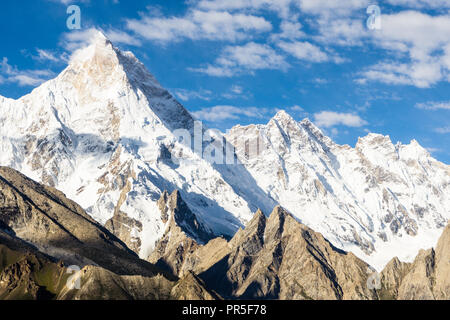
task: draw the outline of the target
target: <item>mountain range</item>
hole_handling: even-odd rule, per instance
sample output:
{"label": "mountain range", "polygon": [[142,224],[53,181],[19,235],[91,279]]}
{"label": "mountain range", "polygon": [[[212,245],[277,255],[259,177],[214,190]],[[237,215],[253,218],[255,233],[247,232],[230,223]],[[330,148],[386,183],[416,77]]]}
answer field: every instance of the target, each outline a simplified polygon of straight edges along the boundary
{"label": "mountain range", "polygon": [[[281,110],[265,125],[236,126],[226,134],[211,130],[197,120],[160,84],[131,52],[122,52],[99,32],[90,45],[74,53],[67,68],[55,77],[18,100],[0,97],[0,162],[1,166],[0,219],[2,254],[0,296],[12,297],[28,292],[35,298],[41,295],[67,299],[100,298],[246,298],[311,299],[448,298],[448,221],[450,217],[450,166],[437,161],[415,141],[407,145],[391,143],[390,137],[372,133],[359,139],[355,147],[336,144],[308,119],[299,122]],[[70,265],[79,265],[90,276],[85,278],[90,287],[77,291],[62,289],[62,275]],[[37,266],[50,268],[61,286],[49,289],[41,279],[30,271]],[[386,287],[369,289],[366,282],[378,270]],[[111,288],[104,294],[98,285],[103,281]],[[145,282],[150,291],[137,290]],[[26,278],[26,288],[16,283]]]}

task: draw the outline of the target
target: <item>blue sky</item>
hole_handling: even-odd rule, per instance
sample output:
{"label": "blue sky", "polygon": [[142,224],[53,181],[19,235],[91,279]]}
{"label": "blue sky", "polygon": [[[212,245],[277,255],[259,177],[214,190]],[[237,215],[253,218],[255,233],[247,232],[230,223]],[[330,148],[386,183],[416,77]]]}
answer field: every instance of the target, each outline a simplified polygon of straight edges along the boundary
{"label": "blue sky", "polygon": [[[65,68],[72,52],[88,40],[93,28],[102,30],[119,48],[133,51],[163,85],[171,91],[190,111],[213,127],[225,130],[236,124],[265,123],[280,109],[284,109],[296,119],[310,118],[338,143],[354,146],[358,137],[374,132],[390,135],[393,142],[409,143],[414,138],[440,161],[450,163],[450,14],[450,0],[387,0],[375,2],[366,0],[219,0],[158,1],[90,0],[79,1],[57,0],[23,0],[19,5],[17,1],[1,1],[0,8],[1,49],[0,54],[0,95],[17,99],[44,81],[53,77]],[[66,25],[68,5],[79,5],[81,12],[81,30],[69,30]],[[371,30],[367,26],[367,9],[373,3],[381,8],[381,29]]]}

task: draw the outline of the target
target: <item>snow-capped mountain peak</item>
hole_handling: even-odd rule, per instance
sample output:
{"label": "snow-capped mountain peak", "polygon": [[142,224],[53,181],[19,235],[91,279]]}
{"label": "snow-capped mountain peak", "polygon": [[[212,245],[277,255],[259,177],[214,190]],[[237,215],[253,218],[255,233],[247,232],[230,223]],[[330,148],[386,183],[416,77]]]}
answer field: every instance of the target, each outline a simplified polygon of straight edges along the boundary
{"label": "snow-capped mountain peak", "polygon": [[[152,250],[155,242],[163,236],[167,226],[162,218],[157,202],[163,192],[179,190],[180,195],[202,224],[217,235],[231,236],[249,221],[258,208],[268,214],[278,203],[292,212],[301,222],[320,232],[336,246],[356,254],[376,267],[381,267],[394,256],[407,259],[415,256],[418,249],[434,245],[449,216],[450,174],[449,166],[437,162],[416,143],[394,146],[388,137],[372,134],[360,139],[355,148],[337,145],[308,119],[298,122],[282,110],[266,125],[235,126],[225,137],[231,143],[246,142],[236,146],[236,153],[242,162],[221,165],[205,160],[203,152],[193,149],[186,141],[180,142],[180,137],[194,139],[194,118],[154,77],[132,53],[119,51],[103,34],[95,34],[90,45],[74,53],[68,67],[59,75],[18,100],[0,98],[0,165],[12,167],[38,181],[55,187],[83,206],[89,214],[103,225],[116,215],[129,222],[129,232],[141,257],[146,258]],[[197,133],[204,135],[205,127]]]}
{"label": "snow-capped mountain peak", "polygon": [[[154,244],[166,230],[156,203],[163,191],[179,191],[190,207],[205,224],[218,235],[224,234],[230,236],[249,219],[258,206],[270,211],[273,203],[263,192],[251,184],[251,177],[242,166],[235,164],[232,168],[216,166],[203,159],[202,154],[195,153],[190,146],[180,142],[177,130],[192,133],[194,120],[190,113],[166,91],[133,54],[121,51],[99,32],[92,39],[90,44],[74,53],[67,68],[54,79],[50,80],[18,100],[2,99],[0,118],[0,164],[17,169],[34,179],[62,190],[68,197],[81,204],[98,222],[105,223],[116,214],[123,213],[143,228],[129,230],[140,243],[140,255],[145,258],[151,251]],[[244,188],[238,186],[239,181],[249,185]]]}

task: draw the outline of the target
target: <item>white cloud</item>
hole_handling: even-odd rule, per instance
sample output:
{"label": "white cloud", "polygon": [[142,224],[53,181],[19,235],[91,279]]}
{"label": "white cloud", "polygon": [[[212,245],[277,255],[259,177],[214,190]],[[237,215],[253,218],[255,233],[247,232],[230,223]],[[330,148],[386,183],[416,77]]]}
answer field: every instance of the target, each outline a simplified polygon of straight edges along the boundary
{"label": "white cloud", "polygon": [[439,148],[427,147],[426,149],[429,153],[433,154],[434,153],[439,153],[443,151],[443,150]]}
{"label": "white cloud", "polygon": [[275,34],[272,34],[270,38],[271,38],[272,41],[278,41],[282,39],[285,39],[294,40],[306,37],[306,35],[302,30],[303,27],[301,23],[294,21],[283,20],[280,24],[280,32]]}
{"label": "white cloud", "polygon": [[286,108],[290,113],[294,114],[299,117],[305,117],[309,116],[309,113],[300,106],[298,105],[294,105]]}
{"label": "white cloud", "polygon": [[115,44],[121,44],[137,46],[141,46],[141,41],[138,39],[123,31],[111,29],[105,32],[109,40]]}
{"label": "white cloud", "polygon": [[387,0],[387,2],[393,5],[402,6],[400,7],[420,8],[426,8],[439,9],[450,8],[450,2],[447,0]]}
{"label": "white cloud", "polygon": [[[75,1],[71,0],[50,0],[48,1],[60,3],[64,5],[68,5],[73,3]],[[91,1],[89,0],[79,0],[77,2],[84,3],[88,3]]]}
{"label": "white cloud", "polygon": [[306,61],[319,63],[328,61],[329,59],[328,55],[318,47],[308,42],[288,42],[280,41],[277,45],[282,49],[296,58],[300,60],[304,60]]}
{"label": "white cloud", "polygon": [[340,131],[336,128],[332,128],[331,131],[331,135],[334,137],[338,136],[339,132]]}
{"label": "white cloud", "polygon": [[193,71],[205,73],[212,76],[231,76],[238,73],[249,72],[256,70],[265,69],[286,70],[289,66],[284,57],[278,54],[274,49],[267,45],[251,42],[241,46],[230,46],[226,47],[220,56],[216,60],[215,65],[209,65],[204,68],[189,69]]}
{"label": "white cloud", "polygon": [[301,30],[302,28],[302,24],[298,22],[284,21],[282,21],[280,25],[281,32],[279,35],[280,38],[284,38],[292,40],[304,37],[307,35]]}
{"label": "white cloud", "polygon": [[263,10],[272,11],[276,13],[283,18],[291,18],[292,15],[291,10],[291,6],[297,1],[295,0],[229,0],[200,0],[197,5],[200,8],[206,10],[226,10],[230,11],[239,10],[248,10],[256,12]]}
{"label": "white cloud", "polygon": [[206,67],[196,68],[188,68],[188,70],[195,72],[203,73],[211,76],[218,77],[229,77],[233,76],[236,72],[236,71],[223,66],[217,66],[207,65]]}
{"label": "white cloud", "polygon": [[223,11],[203,11],[194,9],[189,11],[184,17],[169,17],[145,16],[139,20],[135,19],[131,19],[127,20],[127,28],[144,38],[148,40],[167,41],[176,41],[185,38],[196,40],[204,39],[211,40],[215,40],[236,41],[250,38],[254,33],[258,33],[271,31],[272,27],[271,23],[262,17],[238,13],[234,14]]}
{"label": "white cloud", "polygon": [[442,134],[446,134],[450,133],[450,126],[446,126],[448,127],[444,127],[435,129],[436,132]]}
{"label": "white cloud", "polygon": [[447,101],[443,102],[434,102],[420,103],[416,104],[416,108],[427,110],[450,110],[450,101]]}
{"label": "white cloud", "polygon": [[303,112],[304,110],[303,108],[297,105],[295,105],[293,106],[288,108],[289,110],[297,112]]}
{"label": "white cloud", "polygon": [[327,128],[339,125],[342,125],[350,127],[359,127],[369,124],[359,116],[355,114],[349,113],[341,113],[330,111],[322,111],[314,114],[315,124],[321,127]]}
{"label": "white cloud", "polygon": [[450,16],[446,15],[434,16],[415,11],[404,11],[394,14],[382,14],[382,28],[377,32],[372,32],[376,40],[379,40],[378,45],[382,47],[384,42],[401,44],[410,50],[411,57],[419,60],[426,57],[435,50],[441,48],[443,44],[448,44],[450,40],[448,36],[450,29]]}
{"label": "white cloud", "polygon": [[313,82],[319,85],[326,84],[328,83],[328,80],[324,78],[316,78],[312,80],[314,81]]}
{"label": "white cloud", "polygon": [[362,78],[356,79],[360,83],[366,83],[368,80],[382,82],[387,84],[402,85],[412,85],[421,88],[427,88],[441,80],[443,76],[441,70],[441,65],[437,62],[428,61],[430,62],[415,62],[408,64],[400,64],[395,62],[381,63],[370,67],[365,71],[361,73]]}
{"label": "white cloud", "polygon": [[327,16],[334,15],[345,15],[347,16],[354,11],[364,9],[369,5],[370,1],[368,0],[347,0],[343,1],[337,0],[299,0],[297,3],[299,7],[303,12],[311,14]]}
{"label": "white cloud", "polygon": [[195,112],[190,112],[198,119],[213,122],[219,122],[227,120],[239,119],[242,116],[254,118],[259,118],[263,117],[268,110],[264,108],[250,107],[240,107],[224,105],[219,105],[221,106],[216,106],[202,109]]}
{"label": "white cloud", "polygon": [[247,93],[244,93],[244,89],[242,86],[238,85],[232,85],[229,90],[222,94],[221,96],[226,99],[235,99],[239,98],[244,99],[248,99],[249,96],[251,96],[251,93],[245,92]]}
{"label": "white cloud", "polygon": [[99,31],[94,28],[89,28],[91,29],[80,30],[68,32],[63,34],[63,39],[61,43],[66,50],[71,51],[75,51],[75,50],[86,46],[91,43],[92,39],[96,37]]}
{"label": "white cloud", "polygon": [[121,44],[137,46],[141,46],[141,41],[135,37],[123,31],[114,29],[110,29],[105,31],[101,29],[97,28],[90,28],[88,29],[80,30],[76,30],[69,32],[64,33],[62,38],[61,45],[67,50],[72,52],[80,48],[84,47],[88,45],[97,37],[99,33],[103,33],[114,45]]}
{"label": "white cloud", "polygon": [[37,49],[38,56],[35,58],[42,61],[46,61],[56,62],[60,61],[60,57],[59,59],[55,54],[50,51],[41,49]]}
{"label": "white cloud", "polygon": [[398,55],[403,55],[407,62],[402,63],[385,61],[369,68],[364,72],[361,80],[369,80],[382,82],[390,84],[400,84],[413,85],[420,88],[427,88],[441,81],[448,81],[450,70],[450,21],[450,15],[433,16],[415,11],[405,11],[399,13],[382,16],[382,29],[374,33],[373,41],[377,46],[394,52]]}
{"label": "white cloud", "polygon": [[48,70],[19,70],[8,63],[8,60],[5,56],[0,62],[0,73],[3,75],[0,75],[1,79],[3,79],[3,82],[9,82],[16,83],[20,86],[36,86],[44,82],[54,75],[52,71]]}
{"label": "white cloud", "polygon": [[174,93],[177,98],[183,101],[188,101],[192,99],[196,99],[208,101],[211,100],[212,94],[213,93],[209,90],[201,89],[197,91],[192,90],[180,89],[174,89]]}
{"label": "white cloud", "polygon": [[242,94],[243,92],[243,88],[241,86],[237,85],[233,85],[230,90],[232,93],[237,94]]}

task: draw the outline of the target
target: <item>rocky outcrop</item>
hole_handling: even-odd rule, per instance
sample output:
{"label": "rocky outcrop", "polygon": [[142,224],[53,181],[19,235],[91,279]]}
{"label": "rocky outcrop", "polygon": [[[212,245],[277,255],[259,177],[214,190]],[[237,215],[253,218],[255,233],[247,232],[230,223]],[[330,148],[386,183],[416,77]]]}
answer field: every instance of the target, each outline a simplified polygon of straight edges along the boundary
{"label": "rocky outcrop", "polygon": [[160,210],[162,219],[166,224],[166,230],[163,236],[157,243],[154,250],[147,260],[159,267],[169,271],[175,275],[179,275],[185,262],[187,256],[189,256],[200,246],[214,237],[203,224],[199,221],[194,213],[189,208],[182,198],[179,192],[175,190],[171,195],[166,190],[161,196],[158,202],[158,206]]}
{"label": "rocky outcrop", "polygon": [[395,258],[385,267],[381,274],[381,289],[377,291],[380,299],[420,300],[432,300],[436,299],[443,300],[448,300],[450,297],[450,223],[445,229],[437,245],[436,249],[421,250],[415,259],[413,263],[404,263]]}
{"label": "rocky outcrop", "polygon": [[228,242],[224,239],[215,239],[197,249],[186,258],[180,274],[194,272],[211,288],[225,298],[232,299],[375,299],[377,294],[367,286],[369,266],[352,254],[341,251],[332,246],[324,237],[300,223],[281,207],[276,207],[268,218],[259,210],[246,228],[241,230]]}
{"label": "rocky outcrop", "polygon": [[106,222],[105,227],[107,229],[113,234],[123,241],[128,247],[136,253],[139,253],[141,246],[141,239],[139,238],[139,234],[142,230],[142,223],[134,219],[129,217],[125,214],[119,210],[112,218]]}
{"label": "rocky outcrop", "polygon": [[[205,287],[203,281],[194,275],[188,275],[180,280],[176,277],[141,259],[117,238],[90,218],[77,204],[69,200],[60,192],[52,188],[38,184],[12,169],[0,167],[0,299],[20,299],[99,300],[200,299],[218,299],[219,296]],[[201,226],[179,197],[178,193],[173,193],[168,204],[172,225],[179,223],[189,227],[191,231],[202,230]]]}
{"label": "rocky outcrop", "polygon": [[215,292],[207,289],[205,284],[198,276],[191,272],[190,272],[174,286],[171,292],[171,298],[178,300],[218,300],[223,299]]}
{"label": "rocky outcrop", "polygon": [[16,238],[7,232],[0,225],[0,300],[31,299],[50,299],[54,298],[65,284],[67,278],[63,264],[44,255],[28,244]]}
{"label": "rocky outcrop", "polygon": [[79,279],[75,279],[80,283],[79,289],[66,286],[59,294],[57,299],[62,300],[164,300],[171,299],[171,290],[175,283],[170,281],[162,275],[158,275],[153,277],[147,277],[136,275],[129,276],[119,275],[100,267],[92,266],[86,266],[79,272]]}
{"label": "rocky outcrop", "polygon": [[119,275],[100,267],[89,265],[79,270],[67,266],[62,261],[58,262],[52,258],[43,254],[28,244],[4,231],[0,230],[0,300],[47,300],[51,299],[62,300],[156,300],[179,299],[208,300],[220,299],[218,295],[208,290],[202,281],[192,274],[187,276],[176,283],[161,275],[150,277],[135,275]]}
{"label": "rocky outcrop", "polygon": [[40,251],[48,255],[64,261],[69,264],[73,264],[82,267],[86,265],[97,265],[118,274],[131,275],[135,274],[147,276],[154,276],[161,271],[149,263],[139,259],[125,244],[107,230],[92,219],[80,206],[68,199],[60,192],[55,189],[39,184],[10,168],[0,167],[0,222],[7,227],[15,236],[32,244]]}
{"label": "rocky outcrop", "polygon": [[[278,205],[268,217],[259,209],[245,228],[238,231],[232,239],[214,238],[182,199],[179,192],[163,193],[158,203],[167,230],[149,258],[152,263],[140,259],[120,240],[94,221],[77,205],[55,189],[38,184],[12,169],[0,167],[0,299],[106,299],[110,300],[185,299],[191,300],[232,299],[450,299],[450,223],[446,228],[435,249],[421,250],[413,263],[405,263],[396,258],[389,262],[372,286],[373,276],[377,275],[369,265],[352,254],[336,248],[320,234],[299,222],[288,212]],[[71,263],[79,266],[81,271],[74,275]],[[79,287],[73,287],[70,281],[78,281]],[[119,215],[113,223],[124,221]]]}
{"label": "rocky outcrop", "polygon": [[450,222],[446,227],[443,234],[440,238],[435,251],[436,256],[435,263],[435,283],[433,289],[434,295],[436,299],[441,299],[450,300]]}

